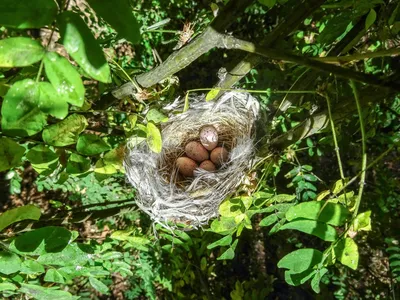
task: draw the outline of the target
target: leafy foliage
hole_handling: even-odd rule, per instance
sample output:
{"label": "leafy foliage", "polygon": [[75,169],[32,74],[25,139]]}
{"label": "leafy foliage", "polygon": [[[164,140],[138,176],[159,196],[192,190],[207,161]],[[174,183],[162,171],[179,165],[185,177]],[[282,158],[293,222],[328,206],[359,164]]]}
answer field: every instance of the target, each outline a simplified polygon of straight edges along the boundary
{"label": "leafy foliage", "polygon": [[[244,299],[287,298],[289,293],[302,295],[303,290],[327,295],[326,283],[337,299],[364,298],[354,282],[364,254],[366,236],[372,234],[382,246],[381,236],[395,236],[392,225],[399,212],[398,160],[400,100],[393,87],[398,85],[396,49],[400,30],[399,4],[394,1],[330,1],[299,6],[293,1],[260,0],[242,9],[247,18],[230,15],[235,0],[210,3],[198,1],[87,1],[88,6],[75,2],[47,0],[16,1],[2,0],[0,6],[0,90],[1,103],[0,172],[7,171],[6,178],[11,197],[0,217],[1,244],[0,259],[0,292],[4,298],[75,299],[91,296],[136,298]],[[118,100],[112,97],[114,88],[127,81],[138,84],[135,79],[179,55],[178,49],[189,49],[207,28],[228,22],[233,23],[222,31],[263,46],[311,60],[340,65],[344,70],[379,76],[392,83],[392,90],[357,84],[353,90],[334,72],[310,71],[309,66],[287,65],[286,60],[269,60],[254,67],[239,84],[240,88],[258,94],[263,116],[257,128],[258,159],[235,192],[219,206],[219,218],[212,219],[208,228],[190,231],[182,224],[174,224],[179,229],[152,223],[134,204],[135,191],[125,184],[123,162],[127,137],[134,143],[145,141],[156,154],[162,150],[161,126],[169,119],[165,106],[185,90],[207,86],[206,101],[213,101],[224,88],[217,81],[241,72],[224,71],[221,67],[242,66],[253,62],[252,55],[241,61],[238,51],[212,50],[200,57],[193,54],[184,57],[188,62],[176,77],[166,72],[162,81],[153,87],[137,86],[131,96]],[[385,240],[391,275],[400,282],[398,241],[392,238]],[[315,129],[319,116],[325,125]],[[41,200],[31,196],[32,190],[40,194]],[[12,208],[21,199],[24,206]],[[284,148],[278,140],[286,136]],[[368,155],[367,168],[362,164]],[[188,65],[195,56],[194,67]]]}

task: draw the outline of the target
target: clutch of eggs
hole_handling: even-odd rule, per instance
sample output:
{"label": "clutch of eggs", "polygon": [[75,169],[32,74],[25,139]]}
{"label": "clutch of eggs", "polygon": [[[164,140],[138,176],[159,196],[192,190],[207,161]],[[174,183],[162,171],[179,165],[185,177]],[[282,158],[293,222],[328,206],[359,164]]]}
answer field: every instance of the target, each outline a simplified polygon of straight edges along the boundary
{"label": "clutch of eggs", "polygon": [[228,160],[229,152],[223,147],[217,147],[218,143],[218,133],[214,126],[208,125],[201,128],[199,135],[200,141],[190,141],[185,147],[185,152],[186,156],[179,157],[176,161],[176,165],[179,172],[186,177],[193,177],[195,168],[200,168],[210,172],[216,171],[222,164]]}

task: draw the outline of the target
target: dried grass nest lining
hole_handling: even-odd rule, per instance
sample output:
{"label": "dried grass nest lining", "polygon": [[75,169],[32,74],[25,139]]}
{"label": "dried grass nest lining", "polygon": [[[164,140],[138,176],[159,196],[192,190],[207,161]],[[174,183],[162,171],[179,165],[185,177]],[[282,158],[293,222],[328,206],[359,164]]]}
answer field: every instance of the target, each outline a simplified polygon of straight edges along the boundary
{"label": "dried grass nest lining", "polygon": [[[163,145],[161,153],[157,154],[151,151],[144,141],[133,147],[128,147],[124,163],[126,174],[129,181],[137,190],[137,205],[157,223],[166,224],[170,221],[187,224],[196,227],[207,224],[210,219],[217,216],[220,203],[239,185],[250,166],[254,151],[254,125],[258,116],[259,106],[258,101],[248,93],[227,92],[216,102],[206,102],[203,96],[190,99],[190,108],[187,112],[171,116],[168,122],[163,125],[162,132]],[[184,153],[184,147],[188,142],[199,139],[199,130],[206,125],[212,125],[218,130],[219,138],[219,144],[223,144],[229,151],[229,160],[215,172],[210,172],[200,169],[196,169],[194,179],[184,179],[178,174],[175,164],[176,159]]]}

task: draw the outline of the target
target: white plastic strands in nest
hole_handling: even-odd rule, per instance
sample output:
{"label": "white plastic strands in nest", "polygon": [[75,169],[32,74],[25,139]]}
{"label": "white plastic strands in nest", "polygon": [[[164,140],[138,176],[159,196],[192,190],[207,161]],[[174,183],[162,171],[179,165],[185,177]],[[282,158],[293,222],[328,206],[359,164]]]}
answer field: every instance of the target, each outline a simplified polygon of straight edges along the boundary
{"label": "white plastic strands in nest", "polygon": [[[194,228],[208,223],[211,218],[218,216],[218,209],[221,202],[239,186],[249,169],[254,153],[254,127],[259,111],[259,102],[248,93],[241,93],[232,91],[226,93],[216,101],[206,102],[204,96],[189,99],[191,107],[187,112],[171,116],[168,122],[164,124],[161,132],[163,141],[162,150],[159,154],[152,152],[144,141],[134,145],[128,141],[128,145],[124,163],[127,177],[129,181],[137,190],[137,205],[152,218],[154,222],[165,226],[169,223],[184,223]],[[187,142],[198,139],[200,128],[205,125],[212,125],[218,130],[219,140],[229,151],[229,159],[216,172],[210,172],[200,169],[196,169],[194,178],[188,179],[182,179],[178,174],[175,164],[176,159],[184,153],[184,148]],[[177,101],[174,106],[183,106],[182,101]]]}

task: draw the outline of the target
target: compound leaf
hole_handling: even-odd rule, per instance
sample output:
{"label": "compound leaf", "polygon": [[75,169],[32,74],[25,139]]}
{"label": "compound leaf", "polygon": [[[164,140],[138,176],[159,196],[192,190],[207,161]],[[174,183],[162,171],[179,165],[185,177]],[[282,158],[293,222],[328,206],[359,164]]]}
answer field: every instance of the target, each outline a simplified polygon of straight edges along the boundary
{"label": "compound leaf", "polygon": [[57,19],[60,31],[61,41],[68,53],[88,75],[96,80],[106,83],[110,83],[111,81],[110,68],[98,43],[93,36],[90,30],[81,18],[76,14],[70,11],[64,11]]}
{"label": "compound leaf", "polygon": [[55,89],[58,95],[66,101],[73,105],[81,107],[84,102],[85,89],[80,76],[78,72],[70,63],[67,59],[61,56],[54,52],[48,52],[45,57],[44,62],[45,70],[47,77]]}

